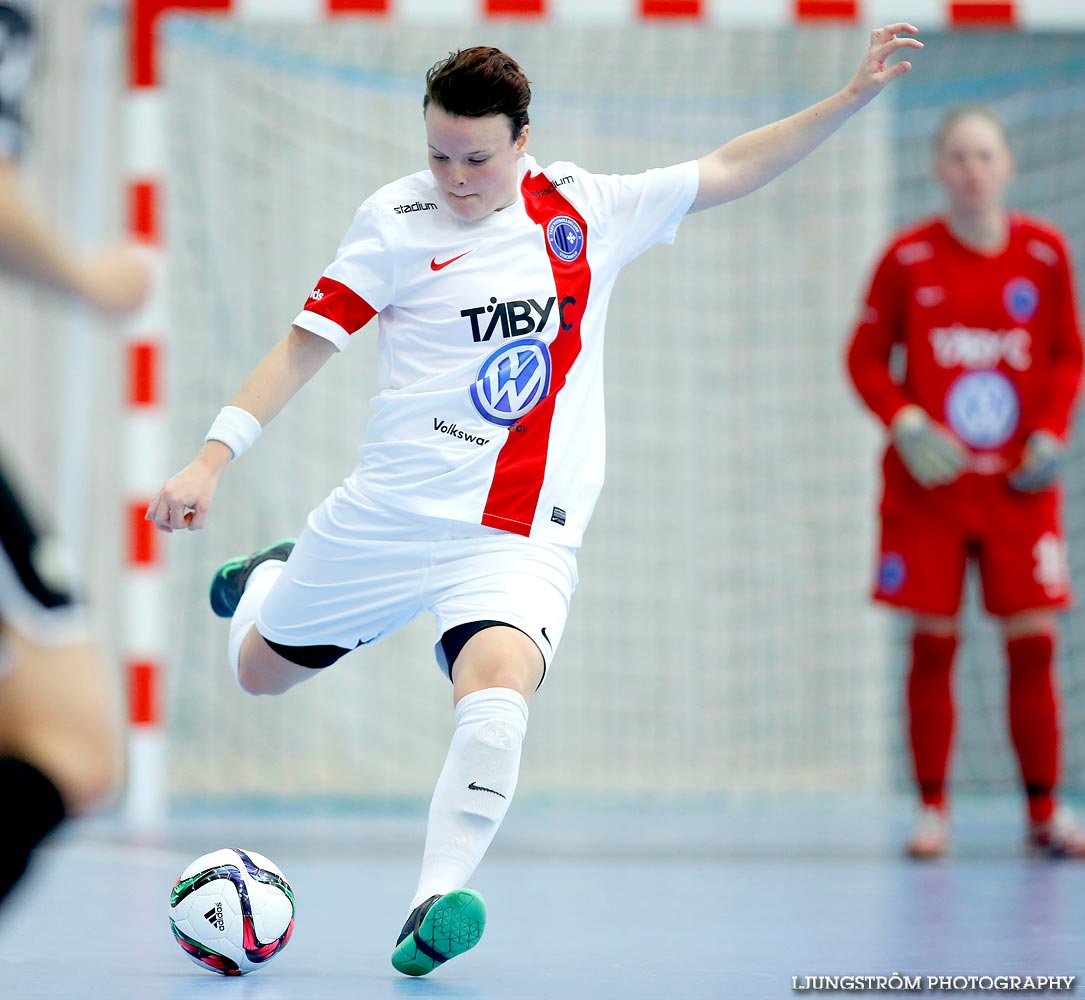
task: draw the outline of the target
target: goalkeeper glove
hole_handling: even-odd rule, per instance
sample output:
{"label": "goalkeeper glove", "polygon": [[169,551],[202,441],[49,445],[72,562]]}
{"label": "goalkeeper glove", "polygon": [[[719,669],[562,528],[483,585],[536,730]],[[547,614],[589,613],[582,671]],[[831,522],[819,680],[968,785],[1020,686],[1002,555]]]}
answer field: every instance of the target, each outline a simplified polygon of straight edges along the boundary
{"label": "goalkeeper glove", "polygon": [[948,430],[932,420],[920,406],[912,404],[902,408],[893,419],[890,428],[893,443],[908,471],[916,481],[927,489],[952,482],[961,474],[968,458],[968,451]]}
{"label": "goalkeeper glove", "polygon": [[1060,474],[1063,460],[1064,448],[1058,437],[1048,431],[1038,430],[1029,436],[1026,443],[1022,463],[1009,475],[1009,483],[1012,488],[1024,492],[1037,492],[1051,486]]}

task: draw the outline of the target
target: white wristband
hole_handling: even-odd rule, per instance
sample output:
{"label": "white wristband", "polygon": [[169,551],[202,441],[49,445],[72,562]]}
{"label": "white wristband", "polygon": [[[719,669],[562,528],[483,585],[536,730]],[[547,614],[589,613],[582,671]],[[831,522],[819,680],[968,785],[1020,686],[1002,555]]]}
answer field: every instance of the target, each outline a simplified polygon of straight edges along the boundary
{"label": "white wristband", "polygon": [[205,437],[205,442],[215,440],[225,444],[233,453],[232,460],[238,458],[255,443],[262,431],[262,425],[252,414],[241,408],[229,405],[222,408]]}

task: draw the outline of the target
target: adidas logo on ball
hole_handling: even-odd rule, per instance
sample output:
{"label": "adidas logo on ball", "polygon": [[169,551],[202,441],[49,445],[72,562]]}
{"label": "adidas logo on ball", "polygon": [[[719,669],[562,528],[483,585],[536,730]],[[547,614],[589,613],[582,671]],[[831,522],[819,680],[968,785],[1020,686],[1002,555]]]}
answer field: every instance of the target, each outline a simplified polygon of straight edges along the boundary
{"label": "adidas logo on ball", "polygon": [[205,919],[220,932],[225,931],[225,923],[222,910],[222,903],[220,902],[203,914]]}

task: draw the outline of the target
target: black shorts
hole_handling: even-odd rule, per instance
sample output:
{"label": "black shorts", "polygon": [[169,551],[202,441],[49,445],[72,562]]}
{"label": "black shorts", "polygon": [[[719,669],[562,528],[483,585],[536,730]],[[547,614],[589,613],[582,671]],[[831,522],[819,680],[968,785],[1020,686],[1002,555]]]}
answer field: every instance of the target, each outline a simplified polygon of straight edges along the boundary
{"label": "black shorts", "polygon": [[6,467],[0,463],[0,624],[13,629],[41,645],[54,645],[86,639],[89,634],[86,610],[74,594],[71,580],[57,540],[41,528],[17,490]]}

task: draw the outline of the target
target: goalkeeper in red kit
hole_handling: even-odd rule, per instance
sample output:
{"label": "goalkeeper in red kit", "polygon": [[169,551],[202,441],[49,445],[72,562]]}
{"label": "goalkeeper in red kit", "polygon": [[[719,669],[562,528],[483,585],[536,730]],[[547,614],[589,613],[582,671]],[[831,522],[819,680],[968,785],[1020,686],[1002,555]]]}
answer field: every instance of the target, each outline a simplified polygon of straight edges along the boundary
{"label": "goalkeeper in red kit", "polygon": [[958,642],[958,614],[966,565],[974,559],[982,582],[985,608],[999,620],[1008,663],[1009,724],[1028,807],[1028,844],[1033,851],[1054,856],[1085,857],[1085,834],[1056,799],[1060,752],[1059,702],[1054,673],[1059,611],[1072,601],[1060,512],[1060,466],[1082,373],[1082,345],[1066,244],[1053,225],[1006,209],[1003,200],[1014,169],[1005,127],[985,106],[964,106],[948,112],[936,137],[935,173],[949,201],[946,213],[898,233],[878,266],[846,359],[861,399],[888,428],[890,441],[883,462],[880,557],[874,598],[911,613],[911,659],[907,684],[910,744],[922,809],[906,851],[915,858],[944,855],[949,838],[946,780],[955,717],[950,674]]}

